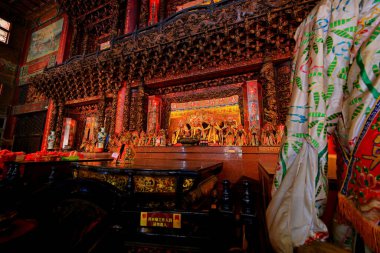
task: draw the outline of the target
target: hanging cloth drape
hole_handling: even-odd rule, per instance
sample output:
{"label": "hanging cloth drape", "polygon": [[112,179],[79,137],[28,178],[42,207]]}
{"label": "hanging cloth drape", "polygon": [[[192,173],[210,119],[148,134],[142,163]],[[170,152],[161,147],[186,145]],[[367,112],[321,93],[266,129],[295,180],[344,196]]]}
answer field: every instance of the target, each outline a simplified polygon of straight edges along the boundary
{"label": "hanging cloth drape", "polygon": [[[380,30],[379,26],[380,0],[322,0],[311,12],[296,31],[295,37],[296,43],[292,71],[292,98],[286,125],[286,134],[282,141],[279,157],[279,161],[272,189],[272,200],[269,205],[266,214],[267,225],[272,246],[278,252],[292,252],[294,247],[299,246],[310,240],[326,238],[328,234],[326,225],[318,218],[323,212],[327,196],[327,134],[335,133],[345,155],[344,160],[354,169],[354,162],[349,162],[362,149],[358,146],[364,125],[367,121],[375,122],[367,119],[371,114],[378,115],[375,106],[380,93],[379,69],[380,59]],[[371,228],[359,229],[354,225],[359,232],[367,232],[364,241],[375,251],[379,251],[378,228],[374,221],[380,217],[376,204],[379,199],[380,183],[377,163],[373,169],[367,168],[364,177],[372,173],[370,185],[363,179],[365,191],[359,189],[356,184],[355,173],[349,173],[349,165],[344,171],[346,186],[340,194],[339,203],[341,207],[348,208],[343,213],[346,218],[360,218],[367,221],[366,226],[372,223]],[[355,208],[359,203],[374,203],[365,210],[369,210],[372,205],[371,221],[365,218],[362,209]],[[371,149],[370,156],[375,160],[376,156]],[[380,129],[380,121],[376,129],[376,135]],[[359,201],[356,197],[364,195],[363,199]],[[370,142],[372,148],[375,142]],[[368,190],[369,185],[373,190]]]}

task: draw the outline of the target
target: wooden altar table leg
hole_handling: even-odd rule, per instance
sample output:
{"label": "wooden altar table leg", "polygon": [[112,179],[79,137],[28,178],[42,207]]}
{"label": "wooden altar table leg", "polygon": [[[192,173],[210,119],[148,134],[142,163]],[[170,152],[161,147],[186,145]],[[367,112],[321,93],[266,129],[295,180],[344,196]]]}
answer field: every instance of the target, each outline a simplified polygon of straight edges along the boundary
{"label": "wooden altar table leg", "polygon": [[19,164],[15,162],[11,162],[9,165],[7,175],[7,180],[8,182],[12,182],[20,178],[20,175]]}
{"label": "wooden altar table leg", "polygon": [[259,242],[259,224],[257,218],[257,211],[254,206],[253,195],[251,189],[251,184],[247,180],[243,180],[243,189],[242,204],[241,215],[243,226],[243,241],[242,245],[243,249],[245,249],[247,253],[251,253],[252,252],[256,253],[260,252]]}
{"label": "wooden altar table leg", "polygon": [[244,180],[243,183],[243,193],[242,204],[243,210],[241,211],[245,214],[252,214],[255,212],[254,207],[254,205],[252,193],[250,187],[251,187],[250,183],[246,180]]}
{"label": "wooden altar table leg", "polygon": [[128,179],[126,189],[126,193],[128,197],[133,197],[134,195],[134,188],[133,175],[132,173],[128,173]]}
{"label": "wooden altar table leg", "polygon": [[230,184],[229,180],[223,180],[223,189],[222,198],[221,209],[224,211],[231,211],[232,209],[232,197],[231,193]]}
{"label": "wooden altar table leg", "polygon": [[51,184],[55,181],[56,177],[56,167],[54,166],[51,167],[51,172],[48,178],[48,183]]}

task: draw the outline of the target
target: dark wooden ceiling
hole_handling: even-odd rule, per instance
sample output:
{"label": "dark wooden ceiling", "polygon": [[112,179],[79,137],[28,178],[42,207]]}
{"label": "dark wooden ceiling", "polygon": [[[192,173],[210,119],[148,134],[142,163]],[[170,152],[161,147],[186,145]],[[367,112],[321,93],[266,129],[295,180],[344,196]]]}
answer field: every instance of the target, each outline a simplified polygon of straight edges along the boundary
{"label": "dark wooden ceiling", "polygon": [[49,4],[53,2],[55,2],[51,0],[2,0],[14,12],[20,14],[25,18],[39,10]]}

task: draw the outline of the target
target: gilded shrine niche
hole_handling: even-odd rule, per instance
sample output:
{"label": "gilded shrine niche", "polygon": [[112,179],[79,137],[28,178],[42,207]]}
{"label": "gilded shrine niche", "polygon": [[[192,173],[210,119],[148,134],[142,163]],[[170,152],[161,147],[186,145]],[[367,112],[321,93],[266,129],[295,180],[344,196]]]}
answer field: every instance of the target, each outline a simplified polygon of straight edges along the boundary
{"label": "gilded shrine niche", "polygon": [[249,80],[239,83],[234,83],[221,86],[210,87],[188,91],[180,91],[159,95],[149,96],[148,111],[147,135],[153,135],[161,131],[165,131],[168,144],[177,146],[182,145],[228,146],[248,146],[271,145],[278,145],[281,138],[278,134],[283,134],[274,125],[267,124],[262,128],[263,115],[261,85],[255,80]]}
{"label": "gilded shrine niche", "polygon": [[[169,123],[168,131],[172,144],[183,143],[199,140],[201,142],[210,145],[247,145],[247,134],[243,132],[238,137],[235,131],[242,125],[242,120],[240,116],[239,101],[239,95],[234,95],[234,96],[204,100],[195,101],[180,103],[171,103]],[[239,141],[237,137],[243,139]]]}

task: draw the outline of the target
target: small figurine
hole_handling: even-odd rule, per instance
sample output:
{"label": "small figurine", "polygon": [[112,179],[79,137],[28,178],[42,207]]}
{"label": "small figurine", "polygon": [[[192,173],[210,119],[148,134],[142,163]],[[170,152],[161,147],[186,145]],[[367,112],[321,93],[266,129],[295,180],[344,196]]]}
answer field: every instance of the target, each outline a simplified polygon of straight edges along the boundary
{"label": "small figurine", "polygon": [[48,137],[48,150],[50,150],[54,149],[55,139],[56,139],[55,132],[56,131],[51,131],[50,135]]}
{"label": "small figurine", "polygon": [[99,133],[98,131],[97,140],[97,148],[102,149],[104,148],[105,139],[106,137],[105,128],[103,127],[102,126]]}
{"label": "small figurine", "polygon": [[156,135],[154,131],[155,130],[151,130],[148,134],[146,138],[145,146],[155,146],[156,139]]}
{"label": "small figurine", "polygon": [[162,128],[159,132],[159,135],[157,139],[159,140],[159,146],[166,146],[166,131],[163,129]]}

